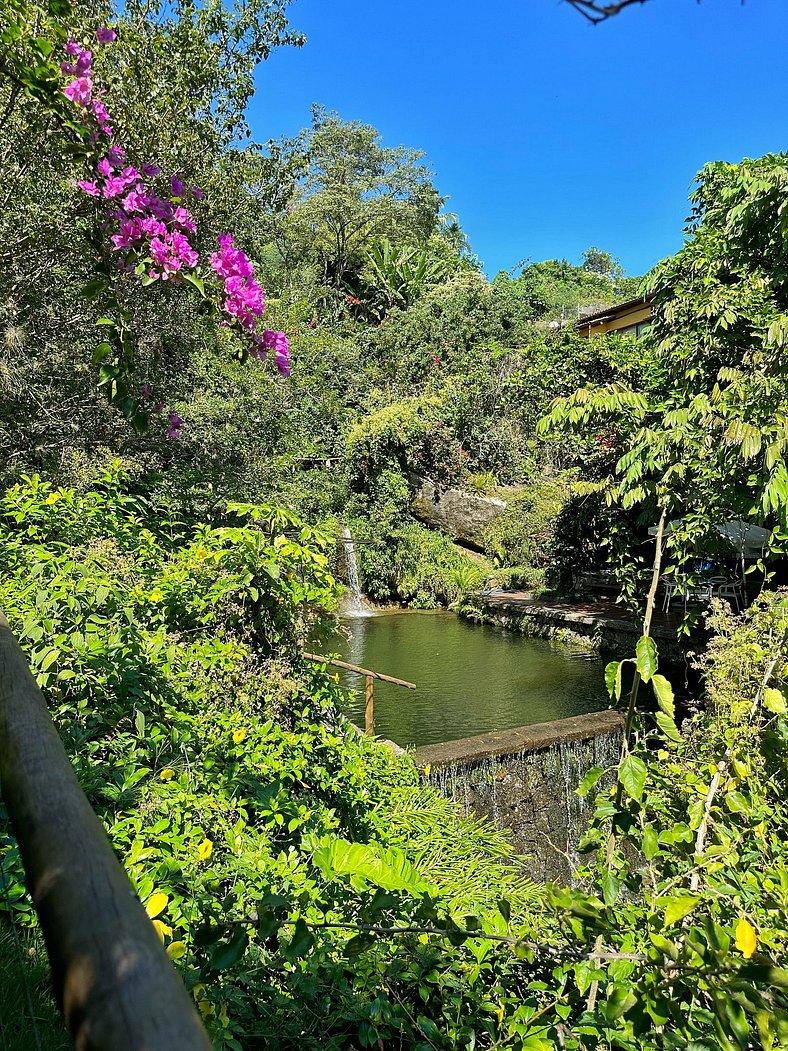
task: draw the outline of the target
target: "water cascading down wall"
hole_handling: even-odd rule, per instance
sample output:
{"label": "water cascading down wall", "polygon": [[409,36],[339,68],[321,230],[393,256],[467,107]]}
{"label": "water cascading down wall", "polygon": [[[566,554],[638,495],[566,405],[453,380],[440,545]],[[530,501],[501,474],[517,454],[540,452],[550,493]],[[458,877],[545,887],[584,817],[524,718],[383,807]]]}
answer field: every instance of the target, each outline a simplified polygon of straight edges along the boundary
{"label": "water cascading down wall", "polygon": [[418,748],[414,757],[419,766],[426,769],[429,781],[448,797],[463,805],[466,813],[487,816],[497,828],[508,831],[516,852],[524,857],[524,872],[534,880],[569,883],[580,862],[577,847],[592,811],[592,797],[582,800],[575,792],[584,776],[592,767],[611,768],[618,762],[622,733],[622,718],[617,712],[606,711]]}

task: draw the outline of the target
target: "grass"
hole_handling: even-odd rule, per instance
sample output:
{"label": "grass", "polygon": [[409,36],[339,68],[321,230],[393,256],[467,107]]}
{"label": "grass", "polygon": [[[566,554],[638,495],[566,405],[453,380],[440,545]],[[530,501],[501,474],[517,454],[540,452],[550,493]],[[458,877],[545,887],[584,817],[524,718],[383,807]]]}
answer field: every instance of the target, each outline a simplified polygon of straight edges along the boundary
{"label": "grass", "polygon": [[7,919],[0,919],[0,1050],[5,1051],[65,1051],[73,1046],[53,999],[47,958],[40,932],[14,930]]}

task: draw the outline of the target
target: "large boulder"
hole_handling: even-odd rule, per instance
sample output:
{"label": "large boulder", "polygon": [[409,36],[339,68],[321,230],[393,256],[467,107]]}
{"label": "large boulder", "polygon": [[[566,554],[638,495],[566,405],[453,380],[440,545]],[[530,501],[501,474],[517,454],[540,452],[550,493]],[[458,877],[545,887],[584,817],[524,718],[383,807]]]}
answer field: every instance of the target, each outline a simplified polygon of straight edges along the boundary
{"label": "large boulder", "polygon": [[461,542],[483,550],[483,539],[486,528],[506,511],[507,505],[505,500],[476,494],[453,488],[440,489],[427,478],[421,482],[412,502],[412,513],[419,520],[446,533]]}

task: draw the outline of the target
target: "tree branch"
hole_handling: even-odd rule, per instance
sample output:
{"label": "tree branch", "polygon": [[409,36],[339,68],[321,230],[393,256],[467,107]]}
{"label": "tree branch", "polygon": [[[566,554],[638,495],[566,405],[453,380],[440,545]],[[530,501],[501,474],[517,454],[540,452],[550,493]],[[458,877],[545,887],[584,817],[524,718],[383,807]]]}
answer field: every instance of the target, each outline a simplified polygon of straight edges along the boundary
{"label": "tree branch", "polygon": [[597,0],[564,0],[572,8],[593,24],[598,24],[618,15],[624,9],[637,4],[641,5],[648,2],[648,0],[616,0],[616,2],[604,3]]}

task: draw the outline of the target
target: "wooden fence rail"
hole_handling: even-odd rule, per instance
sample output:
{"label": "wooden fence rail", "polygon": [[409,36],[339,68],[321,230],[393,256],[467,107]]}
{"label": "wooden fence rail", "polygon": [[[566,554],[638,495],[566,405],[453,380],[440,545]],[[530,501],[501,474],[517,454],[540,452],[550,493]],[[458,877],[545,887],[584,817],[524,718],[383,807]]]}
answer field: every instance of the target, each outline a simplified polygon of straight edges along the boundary
{"label": "wooden fence rail", "polygon": [[303,652],[303,657],[308,660],[323,664],[327,664],[364,675],[366,680],[365,687],[365,733],[371,737],[374,733],[374,680],[378,680],[388,682],[412,690],[418,689],[416,684],[398,678],[373,671],[342,660]]}
{"label": "wooden fence rail", "polygon": [[24,655],[0,613],[0,788],[19,847],[29,889],[39,918],[48,953],[56,997],[78,1051],[207,1051],[212,1047],[192,1001],[181,982],[79,784]]}

